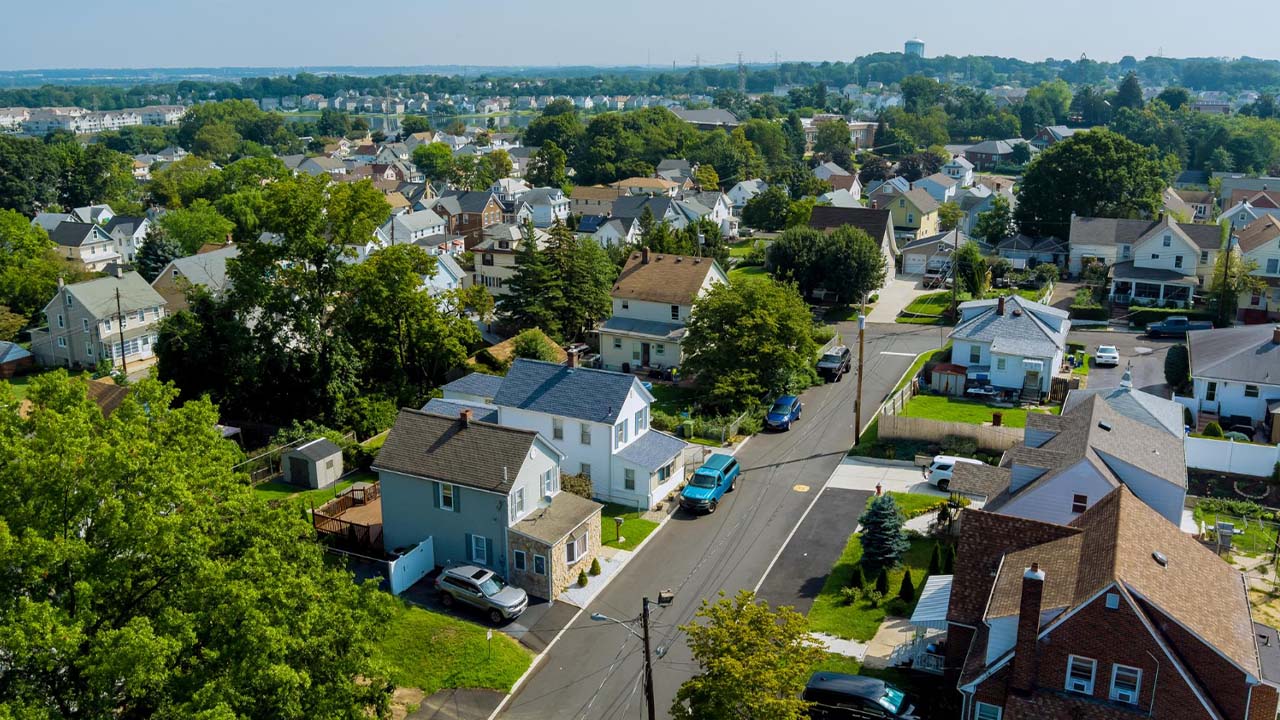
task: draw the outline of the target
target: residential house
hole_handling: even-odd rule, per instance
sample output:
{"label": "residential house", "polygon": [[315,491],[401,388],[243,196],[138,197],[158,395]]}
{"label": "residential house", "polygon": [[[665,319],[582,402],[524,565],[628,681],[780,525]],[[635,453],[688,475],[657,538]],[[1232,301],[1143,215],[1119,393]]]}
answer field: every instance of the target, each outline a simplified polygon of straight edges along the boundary
{"label": "residential house", "polygon": [[492,227],[500,223],[502,218],[502,206],[492,193],[485,191],[447,191],[435,199],[431,209],[446,221],[446,233],[465,235],[467,249],[471,249],[481,241],[485,229]]}
{"label": "residential house", "polygon": [[1211,222],[1213,218],[1213,213],[1216,206],[1216,201],[1213,193],[1207,190],[1189,189],[1175,189],[1174,191],[1181,201],[1190,208],[1191,212],[1190,220],[1197,222]]}
{"label": "residential house", "polygon": [[[506,285],[516,273],[516,257],[528,239],[524,237],[524,230],[521,226],[501,224],[484,229],[480,243],[473,246],[474,266],[472,284],[485,287],[495,297],[508,294]],[[549,236],[542,229],[534,229],[533,241],[539,249],[544,247]]]}
{"label": "residential house", "polygon": [[[589,477],[595,498],[638,508],[652,508],[684,480],[684,441],[650,427],[652,395],[634,375],[577,366],[577,355],[570,352],[567,364],[517,359],[492,395],[491,407],[497,408],[497,424],[535,431],[562,452],[561,472]],[[477,390],[488,393],[489,379],[473,384],[468,376],[443,387],[444,399],[474,402]],[[458,392],[453,389],[456,382],[464,385]]]}
{"label": "residential house", "polygon": [[993,299],[968,301],[959,305],[960,319],[957,325],[948,335],[952,342],[952,363],[965,366],[967,378],[988,381],[996,388],[1020,390],[1024,399],[1036,401],[1049,393],[1053,376],[1062,365],[1066,340],[1071,324],[1065,311],[1015,295]]}
{"label": "residential house", "polygon": [[680,184],[661,178],[633,177],[613,182],[613,187],[624,193],[631,195],[649,195],[674,197],[681,188]]}
{"label": "residential house", "polygon": [[508,154],[512,162],[513,166],[510,176],[516,178],[521,178],[525,177],[530,163],[533,157],[537,152],[539,148],[522,146],[509,149]]}
{"label": "residential house", "polygon": [[964,153],[965,158],[972,163],[977,171],[990,170],[998,166],[1015,164],[1013,160],[1014,147],[1027,141],[1019,139],[1012,139],[1008,140],[987,140],[967,148]]}
{"label": "residential house", "polygon": [[860,199],[863,192],[863,186],[857,173],[851,173],[847,175],[833,175],[827,180],[832,186],[833,190],[843,190],[847,192],[856,199]]}
{"label": "residential house", "polygon": [[1043,150],[1055,144],[1073,136],[1078,130],[1062,125],[1052,125],[1041,127],[1031,139],[1030,142],[1037,150]]}
{"label": "residential house", "polygon": [[833,177],[838,176],[844,177],[852,175],[851,173],[835,163],[829,161],[821,164],[813,168],[811,172],[816,179],[820,180],[830,182]]}
{"label": "residential house", "polygon": [[123,262],[130,263],[134,262],[135,256],[145,240],[151,225],[150,219],[146,217],[114,215],[103,227],[115,242],[115,250],[120,255]]}
{"label": "residential house", "polygon": [[[902,271],[909,275],[923,275],[941,278],[950,272],[951,260],[957,250],[972,240],[958,229],[954,229],[900,245],[900,253],[902,260]],[[984,243],[978,242],[985,255],[989,255],[991,248]]]}
{"label": "residential house", "polygon": [[520,197],[520,201],[528,205],[532,212],[532,221],[536,227],[544,228],[549,227],[558,222],[563,223],[567,222],[570,211],[570,201],[559,188],[547,187],[540,187],[525,192]]}
{"label": "residential house", "polygon": [[697,216],[712,220],[719,225],[721,236],[725,238],[736,238],[738,234],[739,220],[734,216],[732,202],[726,194],[715,189],[696,192],[683,192],[680,197],[681,202],[692,201],[708,211]]}
{"label": "residential house", "polygon": [[968,187],[974,183],[974,165],[962,155],[955,155],[948,163],[942,166],[941,172],[951,178],[957,181],[961,188]]}
{"label": "residential house", "polygon": [[1175,189],[1207,189],[1209,185],[1210,173],[1202,170],[1184,170],[1177,175],[1174,182]]}
{"label": "residential house", "polygon": [[432,238],[439,240],[446,234],[446,220],[431,210],[421,210],[414,212],[404,212],[393,215],[381,226],[381,234],[389,245],[415,243]]}
{"label": "residential house", "polygon": [[885,258],[886,268],[886,280],[892,280],[895,276],[895,268],[898,249],[894,235],[891,212],[885,209],[851,208],[819,205],[813,208],[810,216],[809,227],[829,232],[846,225],[861,229],[880,245]]}
{"label": "residential house", "polygon": [[1242,203],[1248,203],[1256,208],[1268,210],[1274,210],[1280,206],[1280,191],[1270,190],[1265,185],[1263,190],[1235,189],[1223,200],[1223,206],[1230,207]]}
{"label": "residential house", "polygon": [[600,504],[560,491],[561,452],[539,432],[475,420],[471,409],[465,408],[452,417],[409,409],[401,410],[373,466],[379,478],[384,547],[391,549],[408,548],[429,541],[437,565],[464,562],[492,569],[511,583],[536,596],[555,600],[593,560],[601,543]]}
{"label": "residential house", "polygon": [[673,182],[684,188],[691,187],[693,183],[693,175],[696,167],[685,159],[662,159],[658,164],[655,170],[655,176]]}
{"label": "residential house", "polygon": [[1114,720],[1133,718],[1272,718],[1277,711],[1276,631],[1253,620],[1245,577],[1196,540],[1184,534],[1126,488],[1120,486],[1065,525],[970,509],[963,510],[955,570],[946,589],[946,664],[958,671],[957,686],[963,696],[962,720],[1012,720],[1026,718],[1092,718]]}
{"label": "residential house", "polygon": [[1190,358],[1194,403],[1188,404],[1193,411],[1219,417],[1240,416],[1249,418],[1255,425],[1269,423],[1274,427],[1277,419],[1273,413],[1280,408],[1280,359],[1280,329],[1271,324],[1260,324],[1188,332],[1187,347]]}
{"label": "residential house", "polygon": [[1172,187],[1167,187],[1162,194],[1162,211],[1171,217],[1184,222],[1191,222],[1194,218],[1196,210],[1180,196]]}
{"label": "residential house", "polygon": [[878,180],[872,180],[865,186],[864,190],[868,198],[872,197],[883,190],[886,193],[891,194],[894,192],[906,192],[911,189],[911,184],[906,178],[899,176]]}
{"label": "residential house", "polygon": [[450,253],[435,254],[436,264],[435,274],[429,277],[423,276],[423,285],[434,295],[470,286],[470,276],[458,263]]}
{"label": "residential house", "polygon": [[114,211],[109,205],[103,204],[96,204],[72,209],[71,217],[73,221],[86,223],[91,223],[101,225],[106,225],[115,215]]}
{"label": "residential house", "polygon": [[817,200],[817,204],[837,207],[850,208],[859,208],[863,207],[861,200],[856,197],[847,190],[841,189],[836,189],[818,196]]}
{"label": "residential house", "polygon": [[90,271],[102,271],[112,264],[121,261],[121,253],[116,249],[117,243],[103,226],[88,222],[64,221],[57,225],[50,234],[50,238],[55,244],[59,254],[68,259],[80,262]]}
{"label": "residential house", "polygon": [[166,315],[165,300],[134,271],[66,285],[60,281],[57,293],[42,310],[46,325],[31,332],[31,349],[40,365],[95,368],[104,361],[113,367],[124,365],[135,370],[153,362],[158,323]]}
{"label": "residential house", "polygon": [[1069,249],[1066,242],[1055,237],[1036,238],[1017,233],[998,241],[995,245],[995,251],[998,256],[1010,260],[1015,270],[1031,269],[1038,265],[1047,263],[1061,268],[1065,266],[1069,257]]}
{"label": "residential house", "polygon": [[712,108],[696,110],[689,110],[673,106],[670,111],[682,120],[691,124],[699,130],[713,130],[719,128],[731,131],[740,124],[739,119],[730,111],[720,108]]}
{"label": "residential house", "polygon": [[10,379],[21,372],[25,372],[34,365],[35,357],[30,351],[18,344],[10,341],[0,341],[0,379]]}
{"label": "residential house", "polygon": [[1246,200],[1229,207],[1222,212],[1219,219],[1220,222],[1228,222],[1233,229],[1243,227],[1252,223],[1258,219],[1267,215],[1274,215],[1280,217],[1280,208],[1256,207]]}
{"label": "residential house", "polygon": [[598,185],[594,186],[575,186],[570,193],[571,213],[578,215],[609,215],[612,211],[613,202],[624,193],[619,188]]}
{"label": "residential house", "polygon": [[1246,323],[1256,323],[1280,319],[1280,216],[1264,215],[1236,232],[1235,239],[1244,262],[1254,262],[1257,267],[1252,274],[1264,283],[1264,287],[1240,294],[1237,304],[1237,319]]}
{"label": "residential house", "polygon": [[647,208],[655,222],[668,224],[674,229],[682,229],[689,224],[689,217],[678,205],[674,198],[663,196],[630,195],[621,197],[614,201],[612,211],[612,217],[622,219],[640,219]]}
{"label": "residential house", "polygon": [[642,368],[669,368],[679,366],[683,359],[682,344],[695,301],[715,284],[729,281],[727,275],[714,259],[652,253],[646,248],[631,253],[618,276],[612,291],[613,314],[599,329],[601,362],[606,369],[628,372]]}
{"label": "residential house", "polygon": [[151,287],[164,299],[168,314],[173,314],[188,307],[187,292],[191,287],[203,287],[216,297],[222,297],[230,287],[230,279],[227,273],[227,260],[238,257],[239,248],[233,244],[214,250],[172,260],[151,282]]}
{"label": "residential house", "polygon": [[732,204],[734,210],[741,210],[750,199],[763,192],[768,188],[767,183],[760,179],[741,180],[726,192]]}
{"label": "residential house", "polygon": [[944,173],[940,172],[922,178],[915,183],[916,187],[924,190],[940,204],[955,200],[960,185],[960,181]]}
{"label": "residential house", "polygon": [[66,222],[79,222],[68,213],[40,212],[36,214],[31,223],[44,229],[47,233],[52,234],[59,224]]}
{"label": "residential house", "polygon": [[347,166],[343,161],[335,158],[323,156],[305,158],[297,167],[298,172],[316,176],[325,174],[336,177],[347,175]]}
{"label": "residential house", "polygon": [[990,211],[994,206],[996,197],[1003,197],[1011,209],[1016,208],[1016,198],[1010,188],[999,182],[995,182],[990,186],[978,183],[958,191],[955,201],[963,213],[959,228],[968,234],[972,234],[974,229],[981,214]]}
{"label": "residential house", "polygon": [[873,208],[883,207],[889,209],[893,215],[896,238],[901,241],[912,241],[941,233],[938,211],[941,204],[927,192],[913,184],[909,184],[907,191],[900,191],[892,183],[884,183],[871,194]]}
{"label": "residential house", "polygon": [[[639,220],[635,218],[605,218],[601,216],[585,216],[582,222],[587,222],[587,218],[594,218],[594,228],[590,231],[593,238],[603,247],[618,246],[632,246],[639,243],[641,236]],[[578,232],[586,232],[580,222]]]}
{"label": "residential house", "polygon": [[489,191],[497,197],[500,202],[507,203],[513,202],[521,197],[533,188],[521,179],[510,177],[497,179],[490,187]]}
{"label": "residential house", "polygon": [[1172,303],[1185,307],[1193,303],[1197,292],[1207,285],[1221,246],[1221,228],[1216,225],[1178,223],[1163,215],[1156,220],[1142,220],[1072,217],[1069,266],[1072,273],[1079,273],[1087,262],[1100,262],[1111,267],[1111,285],[1109,294],[1112,301],[1119,304],[1162,305]]}

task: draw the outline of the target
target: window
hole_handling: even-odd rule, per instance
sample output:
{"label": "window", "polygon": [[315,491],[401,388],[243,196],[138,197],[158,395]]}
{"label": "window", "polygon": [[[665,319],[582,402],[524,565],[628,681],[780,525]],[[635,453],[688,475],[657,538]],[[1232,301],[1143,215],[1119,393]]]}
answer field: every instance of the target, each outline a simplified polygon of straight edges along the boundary
{"label": "window", "polygon": [[525,510],[525,498],[524,487],[520,487],[515,490],[513,506],[514,512],[513,519],[520,516]]}
{"label": "window", "polygon": [[1109,698],[1114,701],[1133,704],[1137,704],[1139,693],[1142,673],[1141,669],[1115,664],[1113,666]]}
{"label": "window", "polygon": [[455,490],[453,485],[445,484],[439,485],[440,491],[440,508],[452,511],[455,507]]}
{"label": "window", "polygon": [[1207,382],[1206,389],[1205,400],[1208,402],[1212,402],[1216,401],[1217,382]]}
{"label": "window", "polygon": [[1087,509],[1088,501],[1087,495],[1079,494],[1073,494],[1071,509],[1072,513],[1082,513]]}
{"label": "window", "polygon": [[977,364],[980,362],[981,354],[981,348],[976,345],[970,345],[969,360],[970,364]]}
{"label": "window", "polygon": [[86,357],[93,357],[94,353],[93,348],[93,344],[90,342],[86,342],[85,347]]}
{"label": "window", "polygon": [[656,355],[664,355],[665,349],[665,344],[656,344]]}
{"label": "window", "polygon": [[636,412],[634,417],[635,429],[637,433],[643,430],[647,425],[647,408],[642,408]]}
{"label": "window", "polygon": [[546,560],[544,556],[540,555],[534,555],[534,570],[535,574],[542,575],[546,575]]}
{"label": "window", "polygon": [[635,471],[631,468],[624,469],[624,489],[631,491],[635,491]]}
{"label": "window", "polygon": [[73,301],[72,297],[68,294],[66,295],[65,296],[65,303],[67,307],[71,307],[73,303]]}
{"label": "window", "polygon": [[632,353],[634,361],[641,361],[641,344],[637,342],[633,342],[633,346]]}
{"label": "window", "polygon": [[548,469],[542,473],[540,480],[540,489],[543,496],[549,495],[558,490],[558,475],[555,469]]}
{"label": "window", "polygon": [[67,348],[66,337],[58,337],[58,344],[57,342],[59,348]]}
{"label": "window", "polygon": [[615,448],[620,447],[627,442],[627,420],[624,420],[615,426]]}
{"label": "window", "polygon": [[580,463],[580,475],[589,479],[591,478],[592,469],[590,463]]}
{"label": "window", "polygon": [[621,309],[626,310],[630,309],[629,308],[629,301],[627,300],[622,300],[621,303]]}
{"label": "window", "polygon": [[581,559],[585,553],[587,548],[587,539],[588,535],[585,531],[583,534],[566,544],[566,562],[571,565]]}
{"label": "window", "polygon": [[1262,294],[1256,291],[1251,293],[1250,302],[1250,306],[1257,306],[1261,304],[1262,300]]}
{"label": "window", "polygon": [[1158,260],[1160,256],[1158,255],[1160,254],[1152,253],[1151,255],[1151,259],[1154,260]]}
{"label": "window", "polygon": [[563,440],[564,434],[563,419],[552,417],[552,431],[553,439],[558,440]]}
{"label": "window", "polygon": [[1163,247],[1171,247],[1171,236],[1167,234],[1163,237],[1162,244]]}
{"label": "window", "polygon": [[1178,255],[1174,257],[1174,268],[1183,268],[1183,255]]}
{"label": "window", "polygon": [[1096,663],[1093,659],[1070,655],[1069,657],[1065,690],[1090,695],[1093,693]]}
{"label": "window", "polygon": [[525,571],[527,568],[527,555],[525,551],[517,550],[514,553],[514,568],[518,571]]}
{"label": "window", "polygon": [[63,314],[59,313],[57,316],[57,327],[61,328],[65,327],[65,323]]}
{"label": "window", "polygon": [[1001,720],[1002,716],[1002,708],[997,706],[977,701],[975,709],[975,720]]}
{"label": "window", "polygon": [[580,423],[580,443],[583,445],[591,445],[591,426],[587,423]]}
{"label": "window", "polygon": [[1122,257],[1126,258],[1130,256],[1131,251],[1131,247],[1128,245],[1123,245],[1122,248]]}
{"label": "window", "polygon": [[1200,264],[1207,264],[1209,261],[1209,251],[1203,249],[1200,256]]}
{"label": "window", "polygon": [[899,203],[899,207],[904,209],[905,205],[905,200],[900,198]]}
{"label": "window", "polygon": [[1266,273],[1271,274],[1275,274],[1280,271],[1280,259],[1274,258],[1268,258],[1266,265]]}
{"label": "window", "polygon": [[477,535],[471,535],[471,547],[472,561],[481,564],[487,564],[488,560],[487,555],[487,538]]}
{"label": "window", "polygon": [[613,345],[614,349],[621,349],[622,345],[622,341],[620,337],[613,337]]}
{"label": "window", "polygon": [[1118,609],[1119,605],[1119,595],[1116,593],[1107,593],[1105,597],[1105,605],[1107,609]]}
{"label": "window", "polygon": [[333,469],[334,465],[334,461],[332,458],[326,461],[326,469]]}
{"label": "window", "polygon": [[908,213],[907,216],[907,224],[910,225],[914,224],[915,221],[913,213]]}
{"label": "window", "polygon": [[145,309],[140,309],[138,312],[138,318],[139,322],[145,322]]}
{"label": "window", "polygon": [[998,357],[996,361],[997,370],[1006,370],[1006,358],[1002,357]]}
{"label": "window", "polygon": [[89,322],[87,318],[82,318],[82,326],[83,332],[88,333],[90,329],[89,326]]}
{"label": "window", "polygon": [[671,320],[679,320],[679,305],[671,305],[670,308]]}
{"label": "window", "polygon": [[112,328],[112,323],[110,318],[108,318],[103,320],[103,326],[105,331],[110,331]]}
{"label": "window", "polygon": [[1256,385],[1252,385],[1246,384],[1244,388],[1244,396],[1248,398],[1255,398],[1259,397],[1259,387]]}

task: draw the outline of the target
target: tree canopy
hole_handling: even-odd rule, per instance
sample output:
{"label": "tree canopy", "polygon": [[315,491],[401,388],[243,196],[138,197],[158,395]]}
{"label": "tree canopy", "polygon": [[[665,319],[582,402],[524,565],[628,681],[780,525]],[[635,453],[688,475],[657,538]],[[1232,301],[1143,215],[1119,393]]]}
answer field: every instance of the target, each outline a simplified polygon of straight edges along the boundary
{"label": "tree canopy", "polygon": [[886,259],[877,242],[860,229],[852,226],[842,226],[829,233],[805,227],[791,228],[785,231],[766,250],[767,265],[775,277],[795,282],[800,290],[806,294],[821,288],[836,294],[836,301],[840,303],[856,302],[880,289],[884,283],[886,275]]}

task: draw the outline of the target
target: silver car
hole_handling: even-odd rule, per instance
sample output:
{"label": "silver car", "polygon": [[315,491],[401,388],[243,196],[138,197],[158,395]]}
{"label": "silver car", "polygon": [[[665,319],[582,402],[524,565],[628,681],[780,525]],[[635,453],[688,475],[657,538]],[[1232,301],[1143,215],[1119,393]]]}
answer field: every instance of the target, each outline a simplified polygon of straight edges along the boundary
{"label": "silver car", "polygon": [[471,606],[485,612],[492,623],[497,624],[514,619],[523,613],[528,604],[528,595],[523,589],[505,584],[503,579],[491,571],[474,565],[460,565],[443,569],[435,581],[441,604],[447,608],[452,608],[459,604]]}

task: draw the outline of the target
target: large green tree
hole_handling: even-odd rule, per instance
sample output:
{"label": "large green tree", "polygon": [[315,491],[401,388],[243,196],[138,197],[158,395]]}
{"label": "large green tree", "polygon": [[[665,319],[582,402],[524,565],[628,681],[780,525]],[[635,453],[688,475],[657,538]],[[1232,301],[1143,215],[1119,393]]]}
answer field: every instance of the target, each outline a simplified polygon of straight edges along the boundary
{"label": "large green tree", "polygon": [[801,291],[808,293],[821,288],[836,294],[837,302],[846,303],[859,301],[882,287],[886,276],[886,260],[878,244],[864,230],[851,226],[842,226],[829,233],[805,227],[792,228],[783,232],[767,250],[768,266],[775,277],[796,282]]}
{"label": "large green tree", "polygon": [[903,514],[892,496],[886,493],[873,498],[859,520],[862,530],[861,538],[862,554],[861,563],[865,576],[871,577],[883,570],[897,566],[910,545],[903,528],[904,520]]}
{"label": "large green tree", "polygon": [[167,233],[159,227],[152,225],[149,230],[135,257],[137,270],[142,277],[149,282],[153,281],[169,263],[175,259],[185,256],[182,246],[169,237]]}
{"label": "large green tree", "polygon": [[414,164],[424,175],[429,180],[444,180],[451,176],[453,165],[453,155],[448,145],[438,142],[434,142],[424,145],[420,145],[413,150],[412,157]]}
{"label": "large green tree", "polygon": [[955,281],[960,288],[975,298],[981,299],[989,286],[989,270],[986,260],[977,244],[973,241],[969,241],[960,247],[954,254],[952,260],[954,268]]}
{"label": "large green tree", "polygon": [[530,160],[525,176],[529,183],[535,187],[547,187],[564,188],[568,183],[566,172],[567,154],[555,142],[548,140],[535,152]]}
{"label": "large green tree", "polygon": [[362,718],[387,710],[389,686],[371,660],[372,646],[390,616],[387,598],[371,584],[357,585],[346,571],[333,568],[296,507],[266,505],[231,468],[240,451],[218,431],[219,414],[208,400],[173,406],[175,391],[152,380],[142,380],[108,418],[87,395],[85,381],[59,371],[36,379],[29,390],[30,407],[24,413],[8,384],[0,385],[0,486],[0,556],[5,557],[0,585],[0,629],[5,655],[0,704],[15,718],[189,717]]}
{"label": "large green tree", "polygon": [[972,237],[993,245],[997,242],[1015,233],[1017,229],[1013,211],[1007,197],[1003,195],[996,195],[992,200],[992,204],[990,209],[979,214],[973,228]]}
{"label": "large green tree", "polygon": [[69,283],[78,281],[88,276],[81,264],[66,259],[59,254],[43,228],[33,224],[24,216],[12,210],[0,210],[0,305],[28,320],[36,320],[40,311],[54,295],[59,277]]}
{"label": "large green tree", "polygon": [[1150,148],[1139,145],[1109,130],[1097,129],[1079,133],[1046,149],[1030,164],[1018,189],[1018,203],[1015,215],[1023,232],[1034,237],[1068,234],[1072,213],[1086,217],[1137,217],[1154,215],[1160,209],[1162,193],[1172,175],[1172,165]]}
{"label": "large green tree", "polygon": [[233,223],[223,217],[207,200],[198,199],[188,207],[172,210],[159,217],[157,224],[167,237],[181,248],[184,255],[193,255],[206,244],[224,244],[234,229]]}
{"label": "large green tree", "polygon": [[22,138],[0,134],[0,209],[11,209],[30,216],[56,200],[59,177],[59,167],[42,142],[36,139]]}
{"label": "large green tree", "polygon": [[497,314],[506,322],[517,329],[539,328],[553,337],[560,334],[559,320],[556,308],[563,303],[564,285],[549,257],[538,245],[538,235],[530,222],[522,229],[523,237],[516,252],[514,273],[505,285],[506,293],[500,296],[497,303]]}
{"label": "large green tree", "polygon": [[742,221],[747,227],[768,231],[778,231],[786,227],[788,214],[791,203],[791,199],[785,187],[775,184],[747,201],[742,211]]}

